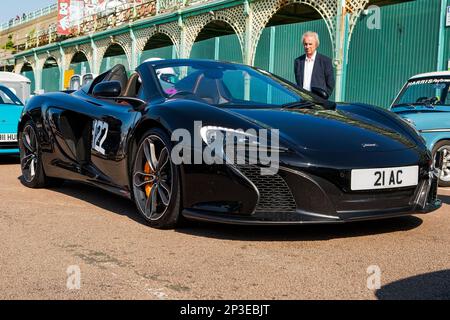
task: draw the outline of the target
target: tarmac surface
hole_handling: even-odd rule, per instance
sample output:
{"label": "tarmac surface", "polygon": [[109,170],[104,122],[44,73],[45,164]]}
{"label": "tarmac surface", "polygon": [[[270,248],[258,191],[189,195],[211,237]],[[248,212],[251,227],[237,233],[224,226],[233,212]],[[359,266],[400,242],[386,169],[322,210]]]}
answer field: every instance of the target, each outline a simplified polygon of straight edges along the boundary
{"label": "tarmac surface", "polygon": [[95,188],[68,181],[60,188],[34,190],[24,187],[20,181],[20,167],[16,157],[2,157],[0,161],[0,299],[417,299],[450,299],[450,189],[439,189],[439,195],[444,204],[441,209],[430,214],[351,224],[319,226],[252,227],[194,223],[174,230],[158,230],[148,227],[139,216],[132,202]]}

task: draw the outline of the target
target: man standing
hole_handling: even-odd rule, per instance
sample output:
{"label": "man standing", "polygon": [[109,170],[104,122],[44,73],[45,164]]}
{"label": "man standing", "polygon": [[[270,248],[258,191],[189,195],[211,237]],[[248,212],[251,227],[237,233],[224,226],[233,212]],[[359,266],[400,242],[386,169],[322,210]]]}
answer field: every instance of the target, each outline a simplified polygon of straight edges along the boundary
{"label": "man standing", "polygon": [[311,91],[311,88],[316,87],[320,88],[327,92],[330,97],[334,89],[335,83],[333,68],[331,59],[325,56],[320,54],[316,51],[320,44],[318,33],[309,31],[303,35],[302,40],[305,54],[295,59],[294,67],[295,77],[298,86],[303,88],[308,91]]}

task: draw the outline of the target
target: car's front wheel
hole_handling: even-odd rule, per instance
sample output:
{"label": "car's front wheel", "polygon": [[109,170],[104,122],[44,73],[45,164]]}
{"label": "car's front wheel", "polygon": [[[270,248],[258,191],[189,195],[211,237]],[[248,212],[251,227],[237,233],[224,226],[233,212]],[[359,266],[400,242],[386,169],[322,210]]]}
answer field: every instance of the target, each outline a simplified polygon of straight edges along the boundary
{"label": "car's front wheel", "polygon": [[26,186],[32,188],[39,188],[47,186],[47,178],[44,172],[41,159],[41,152],[36,129],[32,121],[28,121],[24,126],[23,130],[19,134],[19,140],[20,160],[22,175],[22,183]]}
{"label": "car's front wheel", "polygon": [[450,187],[450,140],[445,140],[438,142],[434,147],[432,152],[433,156],[433,160],[435,163],[435,158],[437,151],[441,151],[443,155],[443,161],[441,173],[439,182],[439,186],[444,187]]}
{"label": "car's front wheel", "polygon": [[146,132],[139,143],[132,170],[133,196],[138,209],[140,213],[143,217],[152,227],[165,229],[174,227],[178,221],[180,214],[180,193],[179,170],[177,166],[171,161],[171,141],[165,132],[156,128]]}

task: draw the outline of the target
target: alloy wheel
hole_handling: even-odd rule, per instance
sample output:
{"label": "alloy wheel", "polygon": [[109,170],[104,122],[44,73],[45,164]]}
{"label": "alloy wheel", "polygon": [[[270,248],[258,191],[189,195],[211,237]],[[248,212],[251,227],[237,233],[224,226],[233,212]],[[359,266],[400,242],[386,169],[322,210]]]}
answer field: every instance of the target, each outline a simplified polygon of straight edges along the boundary
{"label": "alloy wheel", "polygon": [[21,165],[22,173],[24,178],[27,182],[31,182],[35,178],[38,162],[38,147],[36,134],[34,128],[29,125],[24,128],[22,135],[22,142],[23,148],[22,146],[23,155],[21,159]]}
{"label": "alloy wheel", "polygon": [[450,180],[450,145],[445,145],[438,149],[438,151],[442,151],[443,155],[443,160],[441,173],[440,178],[440,180],[447,182],[449,182]]}
{"label": "alloy wheel", "polygon": [[169,150],[161,138],[155,135],[150,135],[143,140],[138,150],[133,172],[133,184],[134,192],[139,208],[146,218],[153,221],[161,218],[166,212],[170,203],[172,195],[172,180],[173,175],[170,160]]}

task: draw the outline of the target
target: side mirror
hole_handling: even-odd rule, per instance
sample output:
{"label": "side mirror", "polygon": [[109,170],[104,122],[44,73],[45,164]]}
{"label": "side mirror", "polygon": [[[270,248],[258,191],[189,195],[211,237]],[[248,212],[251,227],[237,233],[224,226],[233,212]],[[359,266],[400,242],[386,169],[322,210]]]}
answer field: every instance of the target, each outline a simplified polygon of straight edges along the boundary
{"label": "side mirror", "polygon": [[119,97],[122,91],[121,84],[119,81],[104,81],[106,82],[101,82],[96,85],[95,86],[93,90],[92,94],[97,97],[101,97],[112,98]]}
{"label": "side mirror", "polygon": [[312,93],[313,93],[322,98],[328,101],[329,95],[324,89],[317,87],[312,87],[311,89]]}

